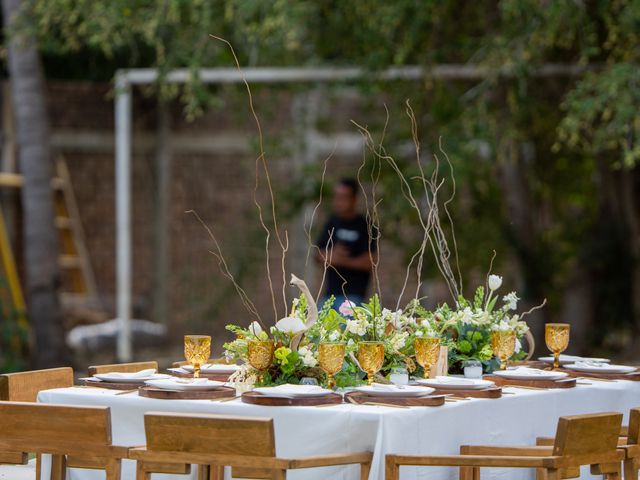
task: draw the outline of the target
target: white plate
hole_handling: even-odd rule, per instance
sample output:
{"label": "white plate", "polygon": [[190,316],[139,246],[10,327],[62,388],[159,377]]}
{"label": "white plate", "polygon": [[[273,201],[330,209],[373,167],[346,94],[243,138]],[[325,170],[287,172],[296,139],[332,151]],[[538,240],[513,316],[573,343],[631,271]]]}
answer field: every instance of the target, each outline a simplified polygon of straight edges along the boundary
{"label": "white plate", "polygon": [[[231,374],[235,372],[240,369],[240,365],[230,364],[205,364],[201,366],[201,373],[218,373],[223,374],[227,373]],[[180,368],[188,372],[193,372],[194,369],[192,365],[185,365]]]}
{"label": "white plate", "polygon": [[[568,355],[560,354],[560,365],[564,365],[581,361],[587,361],[601,363],[609,363],[610,361],[609,359],[601,358],[596,358],[584,357]],[[553,364],[554,360],[554,356],[539,357],[538,360],[546,363]]]}
{"label": "white plate", "polygon": [[371,386],[370,385],[357,387],[354,390],[375,396],[386,397],[419,397],[431,394],[435,390],[432,388],[419,386],[403,385],[405,386],[385,385],[376,385]]}
{"label": "white plate", "polygon": [[510,370],[493,371],[493,375],[508,379],[519,380],[556,380],[568,377],[568,374],[564,372],[548,371],[525,368],[527,369],[520,368]]}
{"label": "white plate", "polygon": [[262,387],[254,388],[253,391],[269,397],[282,398],[291,398],[314,397],[325,395],[332,393],[334,391],[313,385],[301,385],[285,384],[274,387]]}
{"label": "white plate", "polygon": [[162,374],[154,374],[142,377],[128,377],[116,375],[111,375],[109,372],[104,374],[97,374],[92,377],[94,380],[92,381],[113,383],[136,384],[141,384],[147,381],[152,380],[158,380],[170,378],[170,375]]}
{"label": "white plate", "polygon": [[445,381],[439,378],[425,379],[420,379],[416,380],[419,384],[428,386],[429,387],[453,390],[482,390],[494,386],[494,382],[481,379],[469,379],[453,377],[446,377]]}
{"label": "white plate", "polygon": [[600,366],[587,365],[575,364],[570,364],[565,366],[565,368],[575,371],[579,372],[590,373],[599,373],[620,374],[624,374],[633,372],[638,369],[635,367],[620,365],[603,364]]}
{"label": "white plate", "polygon": [[145,384],[150,387],[167,390],[182,391],[200,391],[217,389],[225,385],[224,382],[215,381],[207,379],[199,379],[195,380],[191,379],[186,379],[171,378],[167,379],[146,381]]}

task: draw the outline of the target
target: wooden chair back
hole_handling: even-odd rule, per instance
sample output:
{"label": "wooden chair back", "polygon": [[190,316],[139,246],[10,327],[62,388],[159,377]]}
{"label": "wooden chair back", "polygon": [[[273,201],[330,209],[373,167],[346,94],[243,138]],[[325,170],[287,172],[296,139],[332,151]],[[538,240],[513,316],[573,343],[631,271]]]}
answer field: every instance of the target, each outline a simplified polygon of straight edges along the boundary
{"label": "wooden chair back", "polygon": [[65,388],[73,386],[74,381],[73,374],[73,369],[68,367],[4,374],[0,375],[0,401],[27,402],[36,402],[38,393],[42,390],[57,388]]}
{"label": "wooden chair back", "polygon": [[76,454],[86,454],[97,447],[105,447],[111,445],[111,430],[110,411],[108,407],[84,407],[14,402],[0,402],[0,448],[9,448],[25,452]]}
{"label": "wooden chair back", "polygon": [[596,458],[600,455],[606,455],[616,451],[622,420],[622,413],[603,413],[565,417],[561,417],[559,421],[552,455],[573,457],[578,460],[582,457]]}
{"label": "wooden chair back", "polygon": [[88,369],[89,376],[106,373],[113,372],[132,373],[148,369],[158,369],[158,365],[157,361],[146,361],[142,362],[137,362],[117,364],[110,364],[90,366]]}
{"label": "wooden chair back", "polygon": [[248,418],[206,414],[170,414],[153,412],[145,414],[145,428],[148,450],[201,453],[227,455],[243,455],[275,457],[275,439],[272,419],[260,418]]}
{"label": "wooden chair back", "polygon": [[[242,455],[275,457],[276,453],[273,420],[265,418],[248,418],[206,414],[195,415],[191,414],[159,413],[152,412],[145,415],[145,429],[147,441],[147,449],[151,451],[166,451],[204,453],[226,455]],[[270,470],[235,467],[233,471],[233,478],[260,479],[272,479]]]}
{"label": "wooden chair back", "polygon": [[629,423],[627,431],[627,445],[638,445],[640,442],[640,408],[631,409],[629,417]]}

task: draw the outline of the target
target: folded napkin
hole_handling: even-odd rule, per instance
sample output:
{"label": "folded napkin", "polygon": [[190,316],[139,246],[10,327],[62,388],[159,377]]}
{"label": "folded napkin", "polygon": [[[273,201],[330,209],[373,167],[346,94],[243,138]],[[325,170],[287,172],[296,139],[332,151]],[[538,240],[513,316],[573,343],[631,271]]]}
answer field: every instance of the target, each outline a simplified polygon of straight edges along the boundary
{"label": "folded napkin", "polygon": [[323,393],[326,391],[322,387],[315,385],[304,385],[284,384],[274,387],[263,387],[255,388],[254,391],[263,394],[276,393],[280,394],[289,393],[296,394],[304,394]]}
{"label": "folded napkin", "polygon": [[458,377],[440,376],[436,376],[435,378],[439,384],[445,384],[468,385],[475,385],[475,380]]}
{"label": "folded napkin", "polygon": [[135,372],[111,372],[104,374],[115,378],[146,378],[156,373],[157,369],[148,369]]}
{"label": "folded napkin", "polygon": [[374,390],[385,391],[389,392],[391,391],[395,391],[405,389],[403,388],[405,387],[391,384],[386,384],[374,383],[371,385]]}
{"label": "folded napkin", "polygon": [[200,385],[208,384],[209,380],[206,378],[173,378],[170,380],[178,384]]}
{"label": "folded napkin", "polygon": [[529,375],[533,376],[540,375],[545,375],[549,373],[548,371],[527,367],[516,367],[514,368],[510,368],[507,370],[511,373],[514,373],[520,375]]}
{"label": "folded napkin", "polygon": [[585,368],[600,368],[609,369],[612,367],[609,364],[600,362],[585,360],[581,360],[583,361],[577,361],[575,362],[575,366]]}

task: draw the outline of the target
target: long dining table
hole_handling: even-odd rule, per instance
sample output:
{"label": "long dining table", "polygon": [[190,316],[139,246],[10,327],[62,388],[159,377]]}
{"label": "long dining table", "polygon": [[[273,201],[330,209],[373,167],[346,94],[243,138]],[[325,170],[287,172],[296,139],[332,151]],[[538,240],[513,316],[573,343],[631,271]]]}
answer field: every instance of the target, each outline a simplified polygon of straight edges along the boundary
{"label": "long dining table", "polygon": [[[135,392],[122,393],[102,388],[76,387],[41,391],[37,399],[41,403],[111,407],[113,443],[117,445],[136,446],[145,444],[144,415],[148,412],[210,413],[246,417],[266,417],[274,419],[277,455],[289,458],[324,454],[369,451],[375,453],[369,480],[384,480],[384,456],[389,453],[427,455],[457,454],[462,444],[507,445],[533,445],[537,436],[553,436],[559,416],[611,411],[624,412],[626,421],[629,409],[640,406],[640,382],[580,380],[575,388],[538,390],[510,387],[505,388],[501,399],[471,399],[448,402],[438,407],[418,407],[402,408],[386,406],[345,404],[319,407],[275,407],[246,404],[239,399],[224,402],[205,400],[163,400],[141,397]],[[287,477],[293,480],[359,479],[358,466],[291,471]],[[426,468],[402,467],[400,479],[457,479],[458,471],[450,468]],[[531,470],[483,469],[482,478],[518,480],[536,478]],[[104,472],[70,469],[67,476],[71,480],[104,479]],[[123,463],[123,480],[135,479],[135,463],[126,459]],[[154,479],[176,480],[189,478],[184,476],[154,475]],[[583,469],[581,478],[592,478],[587,469]],[[43,479],[48,469],[46,460],[43,464]],[[195,479],[195,468],[190,476]]]}

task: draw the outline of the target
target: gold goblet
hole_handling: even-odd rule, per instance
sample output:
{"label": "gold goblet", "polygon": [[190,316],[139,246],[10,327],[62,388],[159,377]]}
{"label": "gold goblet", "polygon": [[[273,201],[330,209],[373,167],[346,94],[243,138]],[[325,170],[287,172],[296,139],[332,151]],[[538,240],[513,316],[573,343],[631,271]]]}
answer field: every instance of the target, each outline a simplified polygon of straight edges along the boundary
{"label": "gold goblet", "polygon": [[318,348],[319,358],[319,366],[327,375],[328,388],[333,389],[335,385],[334,375],[342,370],[344,362],[344,358],[346,353],[346,344],[341,342],[328,342],[320,344]]}
{"label": "gold goblet", "polygon": [[437,363],[441,344],[440,338],[436,337],[419,337],[415,339],[414,345],[416,357],[416,361],[423,367],[425,379],[431,377],[431,369],[434,364]]}
{"label": "gold goblet", "polygon": [[211,337],[204,335],[184,335],[184,354],[187,361],[193,366],[194,372],[193,374],[194,378],[199,378],[200,374],[201,365],[205,363],[209,358],[211,353]]}
{"label": "gold goblet", "polygon": [[358,344],[357,360],[362,370],[367,373],[369,386],[374,383],[374,375],[382,368],[384,361],[384,345],[382,342],[372,341],[365,341]]}
{"label": "gold goblet", "polygon": [[263,373],[266,370],[271,366],[275,349],[274,341],[270,340],[249,340],[247,344],[247,360],[259,373],[258,381],[261,382]]}
{"label": "gold goblet", "polygon": [[549,323],[545,325],[545,342],[548,348],[553,352],[554,360],[553,368],[557,370],[560,366],[560,354],[569,346],[570,330],[570,325],[565,323]]}
{"label": "gold goblet", "polygon": [[515,331],[508,330],[506,331],[494,331],[492,334],[492,347],[494,354],[500,359],[500,370],[506,370],[507,368],[509,358],[514,354],[516,346],[516,335]]}

